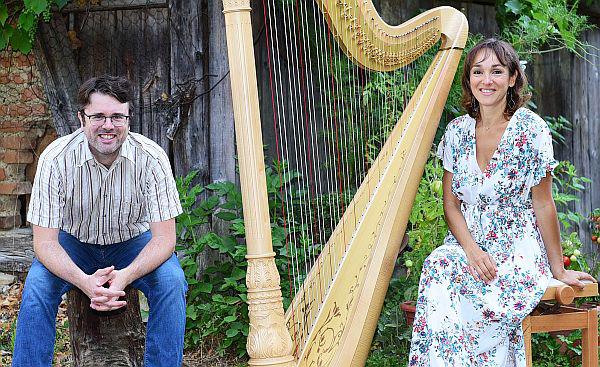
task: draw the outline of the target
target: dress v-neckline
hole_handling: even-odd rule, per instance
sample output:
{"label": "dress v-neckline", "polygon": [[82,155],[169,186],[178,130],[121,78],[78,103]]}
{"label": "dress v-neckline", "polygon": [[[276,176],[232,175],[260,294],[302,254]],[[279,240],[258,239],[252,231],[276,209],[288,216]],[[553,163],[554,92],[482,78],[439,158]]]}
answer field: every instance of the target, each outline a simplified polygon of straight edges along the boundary
{"label": "dress v-neckline", "polygon": [[471,124],[472,128],[472,131],[474,159],[478,172],[485,177],[485,173],[489,170],[491,162],[495,160],[497,154],[499,154],[500,148],[504,141],[507,135],[513,119],[516,114],[515,112],[508,121],[500,139],[490,159],[485,165],[483,171],[477,159],[477,152],[476,129],[476,120],[472,117],[473,123]]}

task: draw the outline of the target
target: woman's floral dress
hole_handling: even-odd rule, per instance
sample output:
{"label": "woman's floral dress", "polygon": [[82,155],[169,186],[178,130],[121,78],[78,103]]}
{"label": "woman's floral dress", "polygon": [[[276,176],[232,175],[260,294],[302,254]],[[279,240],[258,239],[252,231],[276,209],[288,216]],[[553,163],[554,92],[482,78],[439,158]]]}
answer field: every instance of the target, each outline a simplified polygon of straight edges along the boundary
{"label": "woman's floral dress", "polygon": [[452,191],[462,202],[461,208],[471,234],[480,247],[494,258],[498,267],[497,278],[488,285],[470,275],[467,269],[467,258],[463,249],[450,232],[444,240],[444,244],[432,252],[425,262],[422,270],[408,366],[446,366],[450,367],[471,366],[501,367],[525,366],[524,342],[521,322],[538,303],[545,290],[551,275],[545,250],[532,207],[530,190],[558,165],[553,156],[551,136],[545,121],[526,108],[520,108],[512,117],[491,160],[482,173],[476,161],[475,120],[466,114],[450,123],[438,148],[438,155],[443,161],[444,169],[453,173]]}

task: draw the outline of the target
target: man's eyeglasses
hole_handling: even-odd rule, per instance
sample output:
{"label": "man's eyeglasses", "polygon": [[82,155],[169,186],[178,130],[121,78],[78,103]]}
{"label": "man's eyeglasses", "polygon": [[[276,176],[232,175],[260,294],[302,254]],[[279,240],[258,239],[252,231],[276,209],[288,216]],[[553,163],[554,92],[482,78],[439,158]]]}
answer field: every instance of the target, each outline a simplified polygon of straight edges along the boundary
{"label": "man's eyeglasses", "polygon": [[87,115],[84,110],[79,111],[86,117],[88,118],[93,125],[100,126],[105,125],[106,119],[110,119],[112,124],[117,127],[121,127],[127,124],[129,120],[130,116],[120,114],[116,114],[111,116],[106,116],[102,114]]}

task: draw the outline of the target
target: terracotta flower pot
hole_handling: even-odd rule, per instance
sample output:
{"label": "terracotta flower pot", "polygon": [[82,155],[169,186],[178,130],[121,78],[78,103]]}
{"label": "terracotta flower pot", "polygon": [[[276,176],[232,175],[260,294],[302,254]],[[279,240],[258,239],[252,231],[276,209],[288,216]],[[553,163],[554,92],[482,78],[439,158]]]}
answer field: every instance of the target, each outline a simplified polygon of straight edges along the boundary
{"label": "terracotta flower pot", "polygon": [[408,326],[412,327],[414,321],[416,309],[416,302],[414,301],[406,301],[402,303],[401,302],[400,308],[401,308],[403,312]]}

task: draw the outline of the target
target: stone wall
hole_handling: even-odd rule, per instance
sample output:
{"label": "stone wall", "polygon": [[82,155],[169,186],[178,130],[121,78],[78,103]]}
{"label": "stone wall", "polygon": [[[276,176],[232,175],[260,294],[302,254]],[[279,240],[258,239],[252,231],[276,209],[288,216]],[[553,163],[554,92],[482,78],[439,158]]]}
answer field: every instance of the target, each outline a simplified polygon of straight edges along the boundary
{"label": "stone wall", "polygon": [[56,138],[56,134],[51,124],[51,118],[44,94],[39,75],[35,66],[35,59],[33,55],[25,55],[9,50],[0,52],[0,230],[6,230],[23,226],[26,220],[25,216],[37,161],[40,153],[50,142]]}

